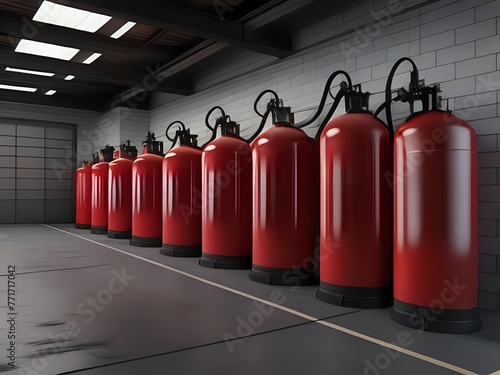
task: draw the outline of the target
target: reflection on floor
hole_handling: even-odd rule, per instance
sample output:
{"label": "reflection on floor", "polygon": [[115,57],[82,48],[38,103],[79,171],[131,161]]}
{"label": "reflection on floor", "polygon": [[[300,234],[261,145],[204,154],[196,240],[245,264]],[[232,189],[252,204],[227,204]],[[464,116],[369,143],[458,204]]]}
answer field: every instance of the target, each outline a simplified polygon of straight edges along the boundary
{"label": "reflection on floor", "polygon": [[[14,315],[3,314],[0,323],[1,348],[0,371],[10,374],[82,374],[87,375],[170,374],[294,374],[303,373],[376,375],[381,374],[491,374],[500,369],[500,314],[482,311],[483,330],[473,335],[450,335],[421,332],[398,325],[389,318],[388,309],[366,310],[344,308],[323,303],[315,298],[316,287],[278,287],[251,282],[247,270],[217,270],[200,267],[195,258],[176,258],[160,255],[157,248],[138,248],[129,246],[127,240],[114,240],[66,225],[10,225],[0,227],[0,306],[8,307],[8,265],[15,265],[15,294]],[[9,366],[9,335],[15,333],[15,368]],[[16,324],[13,332],[8,320],[13,316]]]}

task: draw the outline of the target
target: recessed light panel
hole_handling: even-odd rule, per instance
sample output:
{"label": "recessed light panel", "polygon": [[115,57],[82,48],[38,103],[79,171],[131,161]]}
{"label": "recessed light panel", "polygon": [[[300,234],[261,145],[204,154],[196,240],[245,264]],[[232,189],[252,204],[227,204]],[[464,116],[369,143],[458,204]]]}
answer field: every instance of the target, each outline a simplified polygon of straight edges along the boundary
{"label": "recessed light panel", "polygon": [[51,77],[55,75],[55,73],[44,72],[38,71],[28,70],[15,68],[7,67],[6,66],[5,70],[11,72],[29,74],[43,76]]}
{"label": "recessed light panel", "polygon": [[72,59],[80,50],[75,48],[67,47],[46,43],[22,39],[18,44],[15,50],[16,52],[30,54],[47,57],[68,61]]}
{"label": "recessed light panel", "polygon": [[103,54],[98,53],[94,53],[84,61],[81,63],[86,64],[91,64],[93,62]]}
{"label": "recessed light panel", "polygon": [[19,91],[28,92],[36,92],[37,90],[37,88],[26,87],[20,86],[16,86],[0,84],[0,89],[9,90]]}
{"label": "recessed light panel", "polygon": [[133,27],[137,24],[134,22],[130,22],[130,21],[125,24],[113,34],[109,37],[116,39],[120,38],[122,36],[127,32]]}
{"label": "recessed light panel", "polygon": [[34,21],[42,22],[70,28],[93,33],[98,30],[112,18],[112,17],[96,13],[86,11],[48,1],[44,1],[33,18]]}

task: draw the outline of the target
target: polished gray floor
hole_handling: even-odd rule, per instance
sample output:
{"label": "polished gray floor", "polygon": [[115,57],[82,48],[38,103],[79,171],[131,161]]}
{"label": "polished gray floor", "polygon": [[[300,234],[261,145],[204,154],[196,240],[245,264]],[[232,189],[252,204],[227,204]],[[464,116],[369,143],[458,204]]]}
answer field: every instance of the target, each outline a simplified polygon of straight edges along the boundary
{"label": "polished gray floor", "polygon": [[[194,258],[174,258],[160,255],[157,248],[137,248],[129,246],[127,240],[114,240],[64,225],[13,225],[0,227],[0,304],[2,311],[0,322],[0,372],[11,374],[81,374],[85,375],[144,374],[367,374],[491,374],[500,370],[500,314],[482,311],[483,330],[473,335],[451,335],[419,332],[399,325],[390,320],[387,309],[365,310],[341,308],[318,301],[315,297],[316,287],[278,287],[259,284],[249,280],[245,270],[216,270],[200,267]],[[16,265],[16,369],[8,366],[7,270],[9,265]],[[384,343],[394,343],[402,349],[392,350]]]}

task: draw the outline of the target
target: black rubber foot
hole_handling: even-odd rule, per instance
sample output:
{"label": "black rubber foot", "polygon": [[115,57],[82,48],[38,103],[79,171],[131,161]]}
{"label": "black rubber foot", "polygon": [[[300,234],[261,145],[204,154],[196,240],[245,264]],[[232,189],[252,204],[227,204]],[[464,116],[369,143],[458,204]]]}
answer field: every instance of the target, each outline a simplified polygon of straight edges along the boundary
{"label": "black rubber foot", "polygon": [[160,254],[174,257],[201,257],[201,245],[188,246],[174,245],[167,244],[163,243],[160,250]]}
{"label": "black rubber foot", "polygon": [[347,307],[368,309],[388,307],[392,305],[392,287],[375,287],[371,288],[367,287],[350,287],[335,285],[320,281],[320,285],[318,290],[316,296],[321,301],[340,306]]}
{"label": "black rubber foot", "polygon": [[218,269],[246,269],[251,268],[252,260],[251,256],[224,256],[209,254],[202,251],[202,256],[199,261],[199,265],[204,267]]}
{"label": "black rubber foot", "polygon": [[107,227],[93,226],[91,226],[91,233],[93,234],[106,235],[107,233]]}
{"label": "black rubber foot", "polygon": [[314,275],[314,270],[301,268],[299,269],[286,269],[270,268],[253,265],[252,269],[249,273],[249,278],[253,281],[265,284],[285,286],[297,286],[316,285],[318,282],[318,277]]}
{"label": "black rubber foot", "polygon": [[130,245],[138,247],[161,247],[162,238],[150,238],[146,237],[132,236],[131,240],[130,241]]}
{"label": "black rubber foot", "polygon": [[119,239],[131,239],[132,237],[132,236],[131,232],[114,231],[108,229],[108,233],[107,234],[108,238]]}
{"label": "black rubber foot", "polygon": [[91,225],[89,224],[83,224],[75,223],[74,227],[77,229],[87,229],[85,230],[91,229]]}
{"label": "black rubber foot", "polygon": [[393,320],[403,325],[419,330],[432,332],[462,334],[473,333],[481,330],[482,326],[479,310],[475,308],[463,310],[441,309],[439,306],[427,307],[410,304],[394,299],[394,305],[391,311],[390,315]]}

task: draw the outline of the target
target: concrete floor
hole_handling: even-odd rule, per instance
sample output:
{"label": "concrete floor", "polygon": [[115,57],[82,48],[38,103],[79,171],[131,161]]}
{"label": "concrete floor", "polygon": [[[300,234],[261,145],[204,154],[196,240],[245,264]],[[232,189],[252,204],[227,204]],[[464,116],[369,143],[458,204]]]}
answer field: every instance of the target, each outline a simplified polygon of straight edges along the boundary
{"label": "concrete floor", "polygon": [[[258,284],[248,279],[247,270],[217,270],[200,267],[196,258],[174,258],[160,255],[157,248],[138,248],[129,246],[127,240],[114,240],[66,225],[8,225],[0,227],[0,304],[2,311],[0,322],[0,372],[31,375],[38,374],[126,375],[131,374],[326,374],[355,375],[404,374],[493,374],[500,370],[500,314],[482,311],[483,330],[473,335],[452,335],[421,332],[399,325],[389,318],[389,309],[363,310],[338,307],[321,302],[315,298],[316,287],[287,287]],[[8,315],[8,265],[16,265],[14,315]],[[15,316],[15,368],[9,366],[9,322]]]}

